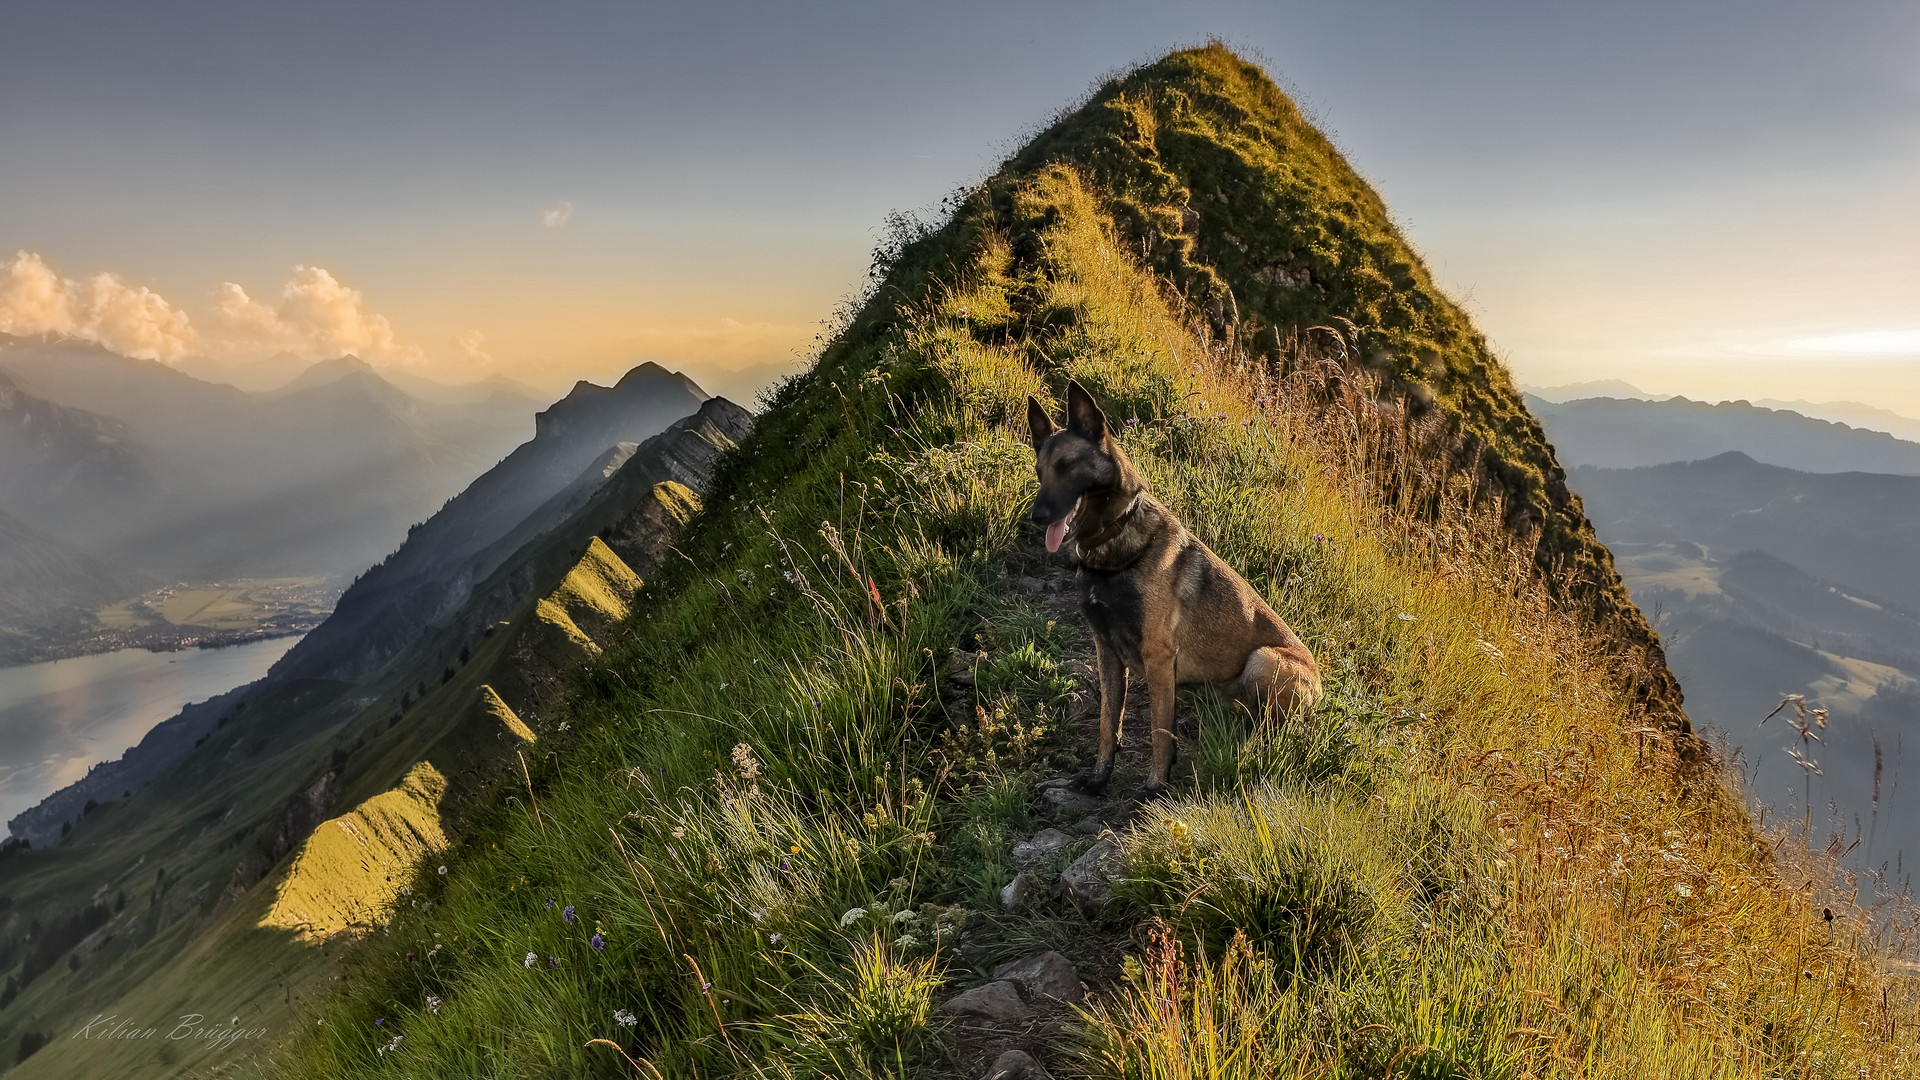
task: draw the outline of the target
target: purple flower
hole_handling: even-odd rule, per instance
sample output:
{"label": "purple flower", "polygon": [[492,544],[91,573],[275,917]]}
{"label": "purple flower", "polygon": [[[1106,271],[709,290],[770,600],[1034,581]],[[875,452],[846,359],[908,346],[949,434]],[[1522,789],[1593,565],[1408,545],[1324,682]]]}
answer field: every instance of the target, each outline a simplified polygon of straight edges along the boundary
{"label": "purple flower", "polygon": [[709,991],[712,985],[710,981],[702,981],[701,988],[703,993]]}
{"label": "purple flower", "polygon": [[597,932],[592,936],[590,942],[592,948],[596,951],[603,951],[605,946],[605,939],[601,933]]}
{"label": "purple flower", "polygon": [[784,871],[790,871],[791,869],[790,862],[784,858],[779,867]]}
{"label": "purple flower", "polygon": [[563,908],[563,921],[570,926],[574,920],[575,907],[572,905],[568,905]]}
{"label": "purple flower", "polygon": [[551,968],[558,968],[560,965],[560,961],[557,956],[549,955],[548,960]]}
{"label": "purple flower", "polygon": [[411,959],[415,957],[415,951],[409,951],[405,954],[407,959]]}
{"label": "purple flower", "polygon": [[1314,540],[1323,542],[1327,539],[1324,534],[1316,532],[1317,533],[1312,534]]}
{"label": "purple flower", "polygon": [[376,1027],[382,1027],[384,1024],[384,1018],[380,1018],[376,1020]]}
{"label": "purple flower", "polygon": [[1127,426],[1134,426],[1139,424],[1140,422],[1139,418],[1135,417],[1131,417],[1126,420]]}
{"label": "purple flower", "polygon": [[555,898],[547,898],[545,902],[545,910],[551,910],[556,902]]}

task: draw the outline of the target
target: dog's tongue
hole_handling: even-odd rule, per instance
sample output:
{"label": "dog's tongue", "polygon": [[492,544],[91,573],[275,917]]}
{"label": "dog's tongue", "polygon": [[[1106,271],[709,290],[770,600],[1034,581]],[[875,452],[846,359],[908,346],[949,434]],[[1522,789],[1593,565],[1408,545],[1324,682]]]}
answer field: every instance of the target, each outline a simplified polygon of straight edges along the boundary
{"label": "dog's tongue", "polygon": [[1049,553],[1058,551],[1064,539],[1068,525],[1068,521],[1064,519],[1048,526],[1046,532],[1046,546]]}

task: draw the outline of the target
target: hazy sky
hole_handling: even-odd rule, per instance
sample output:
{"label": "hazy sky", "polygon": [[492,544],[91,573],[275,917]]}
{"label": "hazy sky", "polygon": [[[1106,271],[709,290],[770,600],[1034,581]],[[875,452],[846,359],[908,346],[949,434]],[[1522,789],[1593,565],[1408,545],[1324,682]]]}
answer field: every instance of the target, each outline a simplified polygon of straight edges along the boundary
{"label": "hazy sky", "polygon": [[880,4],[101,3],[0,1],[0,330],[50,320],[147,354],[357,351],[444,377],[500,370],[548,386],[653,358],[698,370],[782,360],[805,348],[836,301],[859,283],[884,212],[925,206],[986,171],[1024,135],[1108,71],[1214,34],[1261,56],[1384,194],[1445,284],[1468,304],[1523,380],[1540,385],[1618,375],[1651,390],[1710,396],[1854,398],[1920,415],[1920,4],[1727,2]]}

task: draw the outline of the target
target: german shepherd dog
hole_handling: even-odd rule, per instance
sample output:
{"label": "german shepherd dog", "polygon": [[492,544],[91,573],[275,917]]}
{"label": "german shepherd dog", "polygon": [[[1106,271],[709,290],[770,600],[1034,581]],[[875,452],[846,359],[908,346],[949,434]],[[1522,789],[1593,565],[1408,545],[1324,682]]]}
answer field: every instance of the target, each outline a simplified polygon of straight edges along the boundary
{"label": "german shepherd dog", "polygon": [[1058,429],[1041,403],[1030,396],[1028,414],[1040,483],[1031,518],[1044,528],[1049,553],[1068,543],[1077,558],[1082,607],[1095,639],[1101,686],[1099,745],[1095,766],[1076,777],[1076,786],[1095,793],[1104,790],[1113,770],[1129,672],[1145,679],[1152,719],[1152,760],[1143,800],[1164,794],[1175,752],[1174,709],[1176,684],[1207,683],[1249,705],[1257,717],[1282,718],[1317,701],[1323,691],[1315,659],[1303,642],[1259,595],[1147,491],[1147,485],[1107,430],[1105,414],[1077,380],[1069,384],[1067,425]]}

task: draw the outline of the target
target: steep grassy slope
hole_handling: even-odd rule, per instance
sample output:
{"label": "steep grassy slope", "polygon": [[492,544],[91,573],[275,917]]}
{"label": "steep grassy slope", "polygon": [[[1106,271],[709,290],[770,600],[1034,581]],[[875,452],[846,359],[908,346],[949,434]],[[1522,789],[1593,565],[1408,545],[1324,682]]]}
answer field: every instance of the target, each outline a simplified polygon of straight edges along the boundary
{"label": "steep grassy slope", "polygon": [[[700,501],[676,476],[703,484],[711,461],[751,424],[745,410],[714,398],[690,421],[649,440],[585,501],[478,581],[467,604],[358,681],[273,678],[224,697],[191,752],[125,799],[107,795],[58,847],[9,853],[0,866],[0,1051],[9,1065],[23,1037],[58,1035],[20,1069],[23,1076],[167,1076],[223,1070],[286,1039],[304,1004],[331,976],[332,936],[362,932],[400,893],[412,865],[441,848],[465,801],[523,777],[516,755],[532,735],[568,740],[549,709],[573,671],[614,641],[641,573],[651,573]],[[258,1039],[135,1045],[71,1035],[96,1014],[130,1018],[143,1027],[193,1012],[266,1030]],[[502,723],[501,708],[513,714],[521,730]]]}
{"label": "steep grassy slope", "polygon": [[[993,1051],[1022,1040],[1059,1076],[1877,1076],[1909,1067],[1909,989],[1878,972],[1855,909],[1828,923],[1778,871],[1733,794],[1648,707],[1647,637],[1503,372],[1405,252],[1373,197],[1265,80],[1222,48],[1179,53],[1106,87],[958,207],[950,224],[895,251],[885,281],[805,375],[782,387],[752,438],[726,460],[678,552],[636,597],[626,635],[575,689],[572,743],[540,748],[525,787],[475,819],[363,951],[352,977],[281,1067],[294,1076],[974,1076]],[[1069,377],[1090,386],[1156,491],[1289,618],[1321,658],[1330,697],[1310,718],[1257,730],[1206,694],[1183,695],[1181,711],[1197,717],[1171,799],[1132,814],[1124,796],[1139,782],[1138,736],[1107,803],[1075,810],[1110,825],[1126,864],[1110,904],[1076,907],[1042,879],[1025,908],[1001,909],[1015,867],[1008,845],[1040,825],[1039,782],[1085,761],[1086,641],[1024,516],[1034,486],[1023,418],[1027,393],[1057,400]],[[1307,267],[1312,292],[1257,294],[1223,273],[1238,319],[1184,239],[1166,261],[1143,230],[1174,212],[1130,193],[1126,141],[1152,137],[1205,180],[1200,194],[1257,200],[1234,227],[1255,266]],[[936,1005],[1008,961],[1051,947],[1075,961],[1095,996],[1066,1026],[948,1024]],[[1273,354],[1242,351],[1257,298]],[[1279,320],[1336,317],[1360,326],[1326,334]],[[1079,836],[1051,868],[1098,842]]]}

